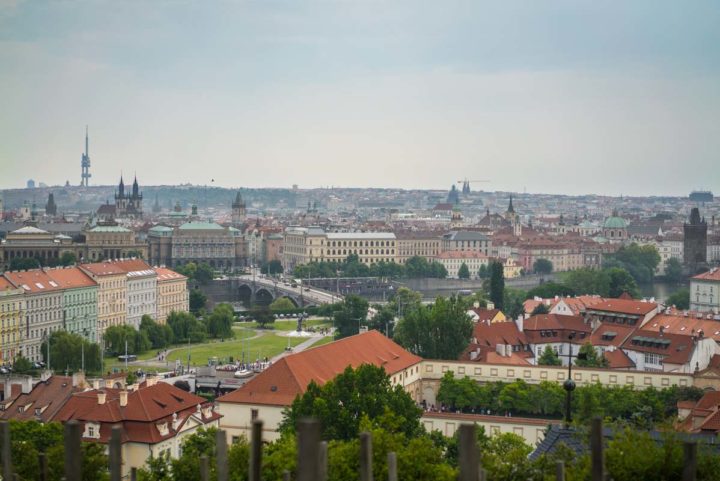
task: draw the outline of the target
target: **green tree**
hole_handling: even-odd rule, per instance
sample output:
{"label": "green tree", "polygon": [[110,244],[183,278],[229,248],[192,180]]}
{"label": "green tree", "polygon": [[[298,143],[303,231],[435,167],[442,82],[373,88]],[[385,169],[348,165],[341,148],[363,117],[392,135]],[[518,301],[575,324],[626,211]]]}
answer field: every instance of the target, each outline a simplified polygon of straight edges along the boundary
{"label": "green tree", "polygon": [[487,265],[483,264],[482,264],[479,269],[478,274],[478,278],[483,279],[488,279],[490,276],[490,271]]}
{"label": "green tree", "polygon": [[463,262],[458,270],[458,278],[461,279],[469,279],[470,277],[470,272],[468,267],[466,263]]}
{"label": "green tree", "polygon": [[320,420],[323,432],[323,438],[327,440],[356,440],[359,435],[360,422],[365,415],[371,422],[390,413],[394,416],[394,430],[410,437],[415,436],[422,432],[419,420],[422,412],[402,386],[392,386],[384,368],[364,363],[356,369],[348,366],[342,373],[321,387],[312,380],[305,393],[295,399],[289,409],[284,412],[280,430],[285,433],[294,433],[298,419],[313,417]]}
{"label": "green tree", "polygon": [[610,279],[609,292],[609,296],[615,298],[620,297],[623,293],[627,292],[631,297],[636,298],[640,297],[640,290],[634,277],[625,269],[617,267],[607,268],[606,271]]}
{"label": "green tree", "polygon": [[604,256],[603,261],[603,267],[606,268],[618,267],[627,270],[637,283],[645,284],[652,282],[655,270],[662,259],[654,245],[645,245],[641,246],[635,243],[633,243],[628,246],[621,246],[615,253]]}
{"label": "green tree", "polygon": [[175,343],[183,343],[188,341],[197,343],[204,342],[207,336],[206,327],[204,323],[198,320],[195,316],[190,313],[184,312],[172,312],[167,319],[167,323],[173,331],[173,338]]}
{"label": "green tree", "polygon": [[665,275],[666,279],[670,282],[676,283],[680,283],[684,281],[685,277],[683,273],[683,268],[681,263],[678,259],[674,258],[669,258],[665,263]]}
{"label": "green tree", "polygon": [[539,365],[558,366],[562,364],[561,360],[559,358],[557,353],[552,349],[550,345],[546,345],[541,355],[538,359],[537,363]]}
{"label": "green tree", "polygon": [[[69,369],[71,371],[79,371],[82,367],[84,353],[84,362],[86,371],[96,372],[100,372],[100,350],[99,345],[88,341],[79,335],[65,331],[56,331],[50,334],[50,356],[52,363],[52,367],[59,370]],[[41,344],[41,351],[45,362],[47,363],[47,339]]]}
{"label": "green tree", "polygon": [[231,305],[226,303],[222,303],[217,305],[209,316],[206,316],[206,328],[207,332],[210,337],[224,339],[233,337],[232,324],[234,320],[234,311]]}
{"label": "green tree", "polygon": [[16,257],[16,258],[11,259],[9,269],[11,271],[25,270],[36,269],[41,267],[41,263],[35,258],[20,258]]}
{"label": "green tree", "polygon": [[504,292],[505,288],[504,277],[504,271],[502,263],[494,261],[490,263],[490,282],[489,295],[490,299],[494,304],[496,308],[502,310],[504,306]]}
{"label": "green tree", "polygon": [[288,311],[298,309],[295,305],[289,298],[285,297],[279,297],[270,304],[270,310],[275,311]]}
{"label": "green tree", "polygon": [[[125,354],[126,343],[127,341],[127,353],[136,355],[144,352],[151,348],[151,343],[146,332],[142,331],[138,331],[131,326],[127,325],[119,325],[117,326],[111,326],[106,329],[104,334],[105,348],[113,355]],[[57,360],[57,356],[51,355],[51,359]]]}
{"label": "green tree", "polygon": [[75,254],[71,252],[64,252],[60,257],[59,263],[63,266],[68,266],[76,264],[77,260],[77,258]]}
{"label": "green tree", "polygon": [[13,363],[13,372],[20,374],[26,373],[32,370],[32,363],[26,358],[21,355],[17,355]]}
{"label": "green tree", "polygon": [[548,306],[543,303],[540,303],[534,308],[530,314],[533,316],[543,314],[548,314],[549,310]]}
{"label": "green tree", "polygon": [[678,309],[682,310],[686,310],[690,308],[690,292],[688,288],[683,288],[678,290],[672,294],[667,298],[666,303],[669,306],[674,306]]}
{"label": "green tree", "polygon": [[281,274],[283,273],[283,268],[282,263],[278,260],[271,260],[271,261],[264,263],[261,268],[261,272],[272,275]]}
{"label": "green tree", "polygon": [[197,267],[194,278],[201,284],[205,285],[212,281],[214,277],[214,270],[206,263],[200,263]]}
{"label": "green tree", "polygon": [[567,272],[560,274],[563,285],[567,286],[573,289],[576,294],[581,295],[591,295],[595,294],[604,297],[609,296],[610,286],[610,278],[608,274],[605,270],[599,270],[588,268],[582,268]]}
{"label": "green tree", "polygon": [[553,269],[553,265],[551,261],[547,259],[543,258],[538,258],[533,264],[533,272],[540,274],[550,274]]}
{"label": "green tree", "polygon": [[164,349],[173,343],[173,333],[171,327],[166,324],[159,324],[148,315],[142,315],[141,322],[139,328],[140,331],[145,333],[153,349]]}
{"label": "green tree", "polygon": [[268,307],[263,306],[259,306],[254,309],[248,312],[249,317],[253,318],[260,328],[269,328],[271,323],[272,325],[275,321],[275,316]]}
{"label": "green tree", "polygon": [[523,302],[526,296],[525,291],[513,288],[505,288],[504,291],[503,311],[509,319],[516,319],[521,315],[525,314]]}
{"label": "green tree", "polygon": [[433,359],[457,359],[468,344],[472,331],[473,324],[468,315],[463,301],[455,296],[448,298],[438,297],[430,308],[420,305],[408,310],[398,323],[395,330],[394,337],[397,342],[410,351],[422,357]]}
{"label": "green tree", "polygon": [[196,314],[205,309],[207,302],[207,296],[201,291],[197,289],[191,289],[189,296],[189,305],[190,311]]}
{"label": "green tree", "polygon": [[575,361],[575,365],[579,367],[607,367],[608,363],[606,358],[602,354],[598,354],[597,350],[592,346],[591,342],[587,342],[582,345],[578,351],[578,355]]}
{"label": "green tree", "polygon": [[538,297],[545,299],[549,298],[553,298],[556,296],[561,296],[563,297],[575,295],[575,290],[571,287],[563,283],[549,282],[545,282],[531,289],[527,292],[526,299],[531,299]]}
{"label": "green tree", "polygon": [[365,299],[355,295],[348,295],[343,299],[341,308],[334,313],[335,339],[339,339],[353,335],[358,334],[361,324],[366,322],[369,304]]}

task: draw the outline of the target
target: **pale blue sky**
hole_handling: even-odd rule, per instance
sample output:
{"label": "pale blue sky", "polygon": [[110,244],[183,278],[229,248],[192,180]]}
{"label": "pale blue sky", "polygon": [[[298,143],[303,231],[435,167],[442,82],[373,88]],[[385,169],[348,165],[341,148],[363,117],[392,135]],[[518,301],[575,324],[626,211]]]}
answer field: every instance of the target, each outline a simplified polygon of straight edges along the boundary
{"label": "pale blue sky", "polygon": [[114,184],[121,173],[137,173],[141,184],[206,183],[212,179],[225,186],[382,186],[446,188],[462,177],[492,179],[485,189],[564,193],[684,194],[697,187],[720,189],[720,1],[472,1],[242,2],[118,1],[60,2],[0,0],[0,188],[22,186],[28,177],[51,184],[78,183],[85,124],[90,124],[93,183]]}

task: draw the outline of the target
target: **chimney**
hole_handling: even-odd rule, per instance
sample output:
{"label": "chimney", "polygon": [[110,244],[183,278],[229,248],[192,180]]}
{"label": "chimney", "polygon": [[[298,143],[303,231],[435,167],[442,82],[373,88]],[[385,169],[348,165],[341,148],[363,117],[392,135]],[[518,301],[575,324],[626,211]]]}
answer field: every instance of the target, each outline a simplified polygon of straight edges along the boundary
{"label": "chimney", "polygon": [[659,336],[662,337],[663,337],[664,331],[664,326],[660,325],[659,328]]}
{"label": "chimney", "polygon": [[85,376],[84,372],[80,371],[75,373],[72,376],[72,386],[75,387],[85,387]]}
{"label": "chimney", "polygon": [[494,302],[488,300],[486,308],[487,310],[491,310],[495,309],[495,307]]}
{"label": "chimney", "polygon": [[106,392],[104,391],[99,391],[97,394],[98,404],[101,405],[105,404],[106,400]]}
{"label": "chimney", "polygon": [[478,301],[474,301],[476,302],[473,302],[473,308],[477,309],[481,306],[480,305]]}
{"label": "chimney", "polygon": [[125,407],[127,406],[128,398],[128,391],[124,389],[125,390],[120,391],[119,395],[120,407]]}
{"label": "chimney", "polygon": [[96,390],[100,389],[100,380],[98,379],[94,379],[92,385],[93,383],[93,389]]}
{"label": "chimney", "polygon": [[145,380],[146,386],[146,387],[150,387],[156,385],[158,381],[158,377],[153,375],[148,375]]}

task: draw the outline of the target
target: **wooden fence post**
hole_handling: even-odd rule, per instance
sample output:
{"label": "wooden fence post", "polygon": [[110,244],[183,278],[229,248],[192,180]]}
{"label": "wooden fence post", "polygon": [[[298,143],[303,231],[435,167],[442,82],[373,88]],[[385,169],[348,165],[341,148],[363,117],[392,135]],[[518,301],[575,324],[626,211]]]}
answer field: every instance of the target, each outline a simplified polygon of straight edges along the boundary
{"label": "wooden fence post", "polygon": [[135,467],[131,467],[130,474],[130,481],[137,481],[137,468]]}
{"label": "wooden fence post", "polygon": [[325,440],[319,443],[318,460],[318,470],[319,468],[318,477],[318,481],[327,481],[328,477],[328,444]]}
{"label": "wooden fence post", "polygon": [[80,481],[82,476],[81,435],[80,424],[75,420],[66,421],[64,433],[65,463],[65,477],[66,481]]}
{"label": "wooden fence post", "polygon": [[298,448],[297,471],[297,481],[316,481],[318,470],[318,447],[321,439],[320,424],[316,419],[303,419],[298,422]]}
{"label": "wooden fence post", "polygon": [[372,464],[372,441],[371,434],[367,432],[360,433],[360,481],[373,481]]}
{"label": "wooden fence post", "polygon": [[39,467],[39,481],[48,481],[48,472],[47,457],[45,453],[39,453],[38,457]]}
{"label": "wooden fence post", "polygon": [[263,422],[256,418],[252,423],[250,454],[250,460],[249,464],[250,468],[250,476],[249,481],[260,481],[261,475],[262,453],[262,436]]}
{"label": "wooden fence post", "polygon": [[2,443],[2,452],[3,474],[3,479],[11,479],[12,471],[11,443],[10,434],[10,424],[6,421],[0,421],[0,439]]}
{"label": "wooden fence post", "polygon": [[387,461],[388,469],[388,481],[398,481],[397,468],[397,457],[395,452],[389,452]]}
{"label": "wooden fence post", "polygon": [[210,481],[209,464],[209,460],[207,454],[200,455],[200,477],[201,481]]}
{"label": "wooden fence post", "polygon": [[217,481],[228,481],[229,468],[228,463],[228,450],[226,432],[223,430],[216,430],[216,463]]}
{"label": "wooden fence post", "polygon": [[557,461],[556,464],[556,481],[564,481],[565,479],[565,469],[564,462],[562,461]]}
{"label": "wooden fence post", "polygon": [[117,425],[111,428],[111,432],[109,450],[109,461],[110,481],[120,481],[122,476],[122,465],[121,442],[121,438],[122,430],[121,426]]}
{"label": "wooden fence post", "polygon": [[694,442],[684,442],[684,459],[682,475],[682,481],[696,481],[697,471],[697,444]]}
{"label": "wooden fence post", "polygon": [[462,424],[459,428],[459,466],[460,468],[459,481],[477,481],[479,478],[479,455],[476,442],[476,429],[474,424]]}
{"label": "wooden fence post", "polygon": [[602,420],[598,417],[592,419],[590,438],[591,462],[591,477],[592,481],[605,481],[604,472],[604,458],[603,454],[604,448],[603,443]]}

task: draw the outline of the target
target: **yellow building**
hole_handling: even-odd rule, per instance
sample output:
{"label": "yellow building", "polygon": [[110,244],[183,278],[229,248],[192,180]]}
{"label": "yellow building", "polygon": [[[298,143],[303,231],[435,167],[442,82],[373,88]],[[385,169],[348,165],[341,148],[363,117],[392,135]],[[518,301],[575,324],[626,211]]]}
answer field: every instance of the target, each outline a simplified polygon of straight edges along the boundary
{"label": "yellow building", "polygon": [[442,246],[442,235],[433,231],[396,231],[397,249],[396,262],[400,264],[405,264],[408,259],[417,256],[425,258],[429,262],[435,260],[435,257],[441,252]]}
{"label": "yellow building", "polygon": [[187,312],[189,309],[189,296],[186,277],[172,270],[162,267],[154,268],[157,274],[157,312],[155,318],[158,323],[164,324],[168,316],[172,312]]}
{"label": "yellow building", "polygon": [[102,263],[83,264],[79,267],[92,278],[99,286],[98,294],[97,321],[98,338],[101,338],[106,328],[112,326],[127,324],[127,278],[126,271],[113,263],[104,262]]}
{"label": "yellow building", "polygon": [[9,364],[13,362],[15,357],[19,352],[21,336],[21,327],[25,309],[24,302],[23,289],[14,287],[8,280],[0,276],[0,364]]}

